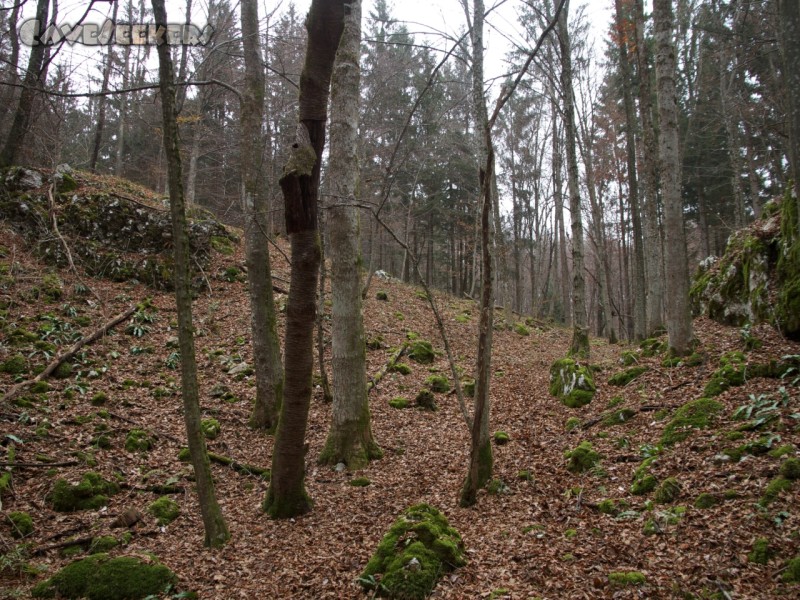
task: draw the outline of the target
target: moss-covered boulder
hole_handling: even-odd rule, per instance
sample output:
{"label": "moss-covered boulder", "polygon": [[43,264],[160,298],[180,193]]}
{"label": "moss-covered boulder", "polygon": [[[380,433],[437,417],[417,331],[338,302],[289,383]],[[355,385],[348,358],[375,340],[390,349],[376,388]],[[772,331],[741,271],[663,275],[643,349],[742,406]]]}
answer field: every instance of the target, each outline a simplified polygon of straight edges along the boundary
{"label": "moss-covered boulder", "polygon": [[213,418],[203,419],[201,422],[201,431],[205,438],[212,440],[215,439],[220,435],[221,431],[221,426],[218,420]]}
{"label": "moss-covered boulder", "polygon": [[26,512],[17,511],[13,511],[8,514],[8,521],[11,527],[11,536],[17,539],[25,537],[29,535],[33,532],[34,528],[32,517]]}
{"label": "moss-covered boulder", "polygon": [[72,512],[82,510],[96,510],[106,505],[108,501],[108,496],[118,493],[120,489],[118,484],[105,480],[98,474],[94,472],[86,472],[78,484],[71,484],[64,479],[58,479],[55,483],[52,490],[47,496],[47,500],[56,512]]}
{"label": "moss-covered boulder", "polygon": [[562,403],[571,408],[578,408],[590,403],[594,396],[596,388],[590,368],[571,358],[563,358],[555,362],[550,369],[550,385],[549,390],[552,395],[560,399]]}
{"label": "moss-covered boulder", "polygon": [[359,583],[367,590],[374,590],[379,596],[411,600],[422,600],[430,595],[438,580],[443,574],[466,564],[463,543],[457,531],[450,526],[445,516],[435,508],[424,503],[409,508],[397,519],[383,538],[359,579]]}
{"label": "moss-covered boulder", "polygon": [[146,451],[151,449],[154,443],[147,431],[137,428],[135,428],[127,434],[124,447],[129,452]]}
{"label": "moss-covered boulder", "polygon": [[87,598],[91,600],[135,600],[159,595],[170,585],[174,585],[177,581],[175,574],[166,567],[155,560],[146,560],[130,556],[110,558],[108,554],[101,553],[70,563],[49,579],[35,586],[32,591],[33,598],[53,598],[57,597],[71,599]]}
{"label": "moss-covered boulder", "polygon": [[0,363],[0,372],[9,374],[10,375],[19,375],[25,373],[27,370],[27,362],[25,358],[22,354],[17,354]]}
{"label": "moss-covered boulder", "polygon": [[435,353],[431,343],[424,340],[416,340],[411,343],[408,354],[409,358],[421,364],[431,364],[435,359]]}
{"label": "moss-covered boulder", "polygon": [[720,258],[710,257],[701,264],[694,278],[690,293],[696,312],[728,325],[740,326],[750,323],[768,322],[777,326],[789,337],[796,339],[800,336],[800,229],[796,202],[787,191],[786,197],[771,202],[772,210],[765,210],[763,218],[730,236],[724,255]]}
{"label": "moss-covered boulder", "polygon": [[602,458],[602,456],[594,450],[592,444],[587,441],[582,441],[576,448],[565,452],[565,456],[568,460],[567,469],[572,472],[577,473],[588,471],[595,467]]}
{"label": "moss-covered boulder", "polygon": [[633,366],[612,376],[608,382],[610,385],[617,386],[625,386],[650,369],[646,366]]}
{"label": "moss-covered boulder", "polygon": [[718,396],[729,388],[743,385],[746,380],[746,357],[742,352],[736,351],[724,353],[720,358],[720,366],[712,375],[704,390],[704,396],[709,397]]}
{"label": "moss-covered boulder", "polygon": [[675,477],[669,477],[660,484],[656,490],[654,497],[655,502],[661,504],[667,504],[676,500],[680,494],[681,486]]}
{"label": "moss-covered boulder", "polygon": [[158,525],[162,526],[170,523],[176,519],[180,513],[180,506],[170,498],[166,496],[162,496],[150,504],[147,509],[150,514],[156,518]]}
{"label": "moss-covered boulder", "polygon": [[657,487],[659,481],[650,473],[650,468],[656,460],[656,457],[651,457],[644,460],[638,468],[634,472],[630,489],[631,494],[636,495],[644,495],[649,493]]}
{"label": "moss-covered boulder", "polygon": [[722,411],[723,407],[719,402],[710,398],[699,398],[685,404],[677,410],[672,420],[667,424],[662,435],[661,442],[664,446],[669,446],[686,439],[690,436],[693,430],[707,428],[712,424],[718,414]]}
{"label": "moss-covered boulder", "polygon": [[[0,214],[26,241],[34,252],[51,264],[67,267],[68,261],[62,242],[50,233],[49,202],[47,191],[50,181],[56,181],[54,208],[60,231],[70,247],[74,259],[91,275],[122,281],[134,279],[159,288],[168,289],[172,288],[172,232],[169,212],[158,197],[151,192],[124,180],[75,171],[56,173],[28,170],[22,178],[12,170],[0,171]],[[237,238],[208,211],[195,207],[188,211],[188,232],[193,260],[190,266],[198,283],[203,280],[200,270],[206,268],[215,249],[237,242]]]}
{"label": "moss-covered boulder", "polygon": [[434,394],[429,389],[424,389],[419,392],[415,398],[416,406],[421,409],[431,411],[436,411],[438,407],[437,406]]}
{"label": "moss-covered boulder", "polygon": [[438,393],[447,393],[451,388],[449,380],[444,375],[432,375],[425,379],[424,384],[432,391]]}

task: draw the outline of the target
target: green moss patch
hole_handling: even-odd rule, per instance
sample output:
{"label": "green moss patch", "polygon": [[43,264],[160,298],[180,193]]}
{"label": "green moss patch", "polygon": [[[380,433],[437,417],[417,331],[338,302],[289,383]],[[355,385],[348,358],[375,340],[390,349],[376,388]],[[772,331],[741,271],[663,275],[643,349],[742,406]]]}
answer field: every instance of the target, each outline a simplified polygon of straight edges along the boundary
{"label": "green moss patch", "polygon": [[126,451],[130,452],[145,451],[150,450],[153,446],[153,441],[147,432],[144,430],[136,428],[130,431],[126,437],[124,446]]}
{"label": "green moss patch", "polygon": [[789,583],[800,583],[800,556],[798,556],[790,560],[789,560],[782,576],[782,581]]}
{"label": "green moss patch", "polygon": [[446,518],[437,509],[426,504],[419,504],[409,508],[397,519],[383,538],[359,579],[359,583],[367,590],[376,590],[379,595],[410,600],[421,600],[428,597],[443,574],[466,564],[463,543],[457,531],[450,526]]}
{"label": "green moss patch", "polygon": [[641,572],[635,571],[630,571],[628,572],[615,572],[609,573],[608,578],[609,582],[613,585],[622,587],[627,586],[636,586],[646,584],[646,577]]}
{"label": "green moss patch", "polygon": [[678,409],[673,418],[667,425],[662,435],[661,442],[664,446],[669,446],[684,440],[690,436],[693,430],[707,428],[712,424],[715,418],[724,409],[720,403],[710,398],[700,398],[689,402]]}
{"label": "green moss patch", "polygon": [[412,371],[411,367],[405,363],[397,363],[392,367],[392,371],[399,373],[402,375],[409,375]]}
{"label": "green moss patch", "polygon": [[620,386],[625,386],[649,370],[649,368],[645,366],[634,366],[618,373],[612,376],[608,381],[609,385]]}
{"label": "green moss patch", "polygon": [[402,397],[396,397],[389,400],[389,406],[396,409],[406,409],[409,405],[409,399]]}
{"label": "green moss patch", "polygon": [[46,500],[52,505],[53,509],[59,512],[72,512],[82,510],[96,510],[107,504],[109,496],[119,492],[119,487],[116,483],[105,480],[99,474],[92,472],[86,472],[78,484],[72,485],[64,479],[58,479],[55,483],[53,488]]}
{"label": "green moss patch", "polygon": [[494,433],[493,439],[497,445],[505,445],[509,443],[511,438],[510,438],[509,434],[503,431],[498,431]]}
{"label": "green moss patch", "polygon": [[594,380],[590,369],[571,358],[563,358],[555,362],[550,368],[550,383],[549,390],[552,395],[560,399],[563,404],[571,408],[579,408],[591,402],[596,391]]}
{"label": "green moss patch", "polygon": [[524,324],[520,323],[516,323],[513,328],[514,332],[519,335],[526,337],[530,335],[530,331]]}
{"label": "green moss patch", "polygon": [[217,438],[220,434],[221,428],[219,421],[216,419],[211,418],[209,419],[203,419],[201,422],[201,431],[205,438],[213,440]]}
{"label": "green moss patch", "polygon": [[778,499],[783,492],[788,492],[792,487],[792,482],[789,480],[782,477],[779,477],[772,480],[767,486],[759,502],[759,506],[766,507]]}
{"label": "green moss patch", "polygon": [[25,537],[31,534],[34,530],[33,521],[30,515],[25,512],[15,511],[9,513],[7,518],[11,528],[11,536],[17,539]]}
{"label": "green moss patch", "polygon": [[588,440],[580,443],[577,447],[570,451],[565,452],[564,456],[568,459],[568,463],[567,467],[569,471],[577,473],[585,472],[590,470],[596,466],[603,457],[594,450],[592,445]]}
{"label": "green moss patch", "polygon": [[10,375],[20,375],[27,372],[27,362],[25,358],[22,354],[17,354],[0,363],[0,372],[6,373]]}
{"label": "green moss patch", "polygon": [[704,396],[709,397],[713,397],[719,395],[731,387],[735,387],[743,385],[746,379],[746,359],[744,354],[738,351],[734,351],[723,354],[720,359],[720,366],[713,374],[704,391]]}
{"label": "green moss patch", "polygon": [[366,477],[361,477],[353,479],[349,483],[349,485],[355,487],[365,487],[370,485],[371,481]]}
{"label": "green moss patch", "polygon": [[636,414],[635,410],[627,408],[615,411],[604,416],[602,420],[602,425],[611,426],[618,425],[626,422],[633,418]]}
{"label": "green moss patch", "polygon": [[640,345],[641,356],[646,357],[651,357],[664,352],[668,350],[668,342],[659,340],[658,338],[649,338],[642,341]]}
{"label": "green moss patch", "polygon": [[145,561],[132,557],[111,558],[106,554],[96,554],[67,565],[51,578],[34,587],[31,594],[35,598],[50,598],[56,595],[63,598],[72,599],[86,598],[94,600],[142,599],[151,595],[156,596],[163,592],[169,585],[174,585],[178,578],[166,567],[156,561]]}
{"label": "green moss patch", "polygon": [[417,395],[415,399],[416,406],[424,410],[432,411],[436,411],[437,407],[434,394],[428,389],[422,389]]}
{"label": "green moss patch", "polygon": [[769,546],[769,540],[766,538],[758,538],[754,543],[751,551],[748,555],[748,561],[755,564],[766,565],[772,557],[774,553]]}
{"label": "green moss patch", "polygon": [[650,467],[655,461],[655,457],[651,457],[644,460],[640,466],[636,470],[633,475],[630,491],[633,495],[644,495],[649,493],[655,489],[658,484],[657,480],[650,472]]}
{"label": "green moss patch", "polygon": [[780,475],[788,480],[794,481],[800,479],[800,459],[794,458],[788,458],[780,465]]}
{"label": "green moss patch", "polygon": [[435,359],[435,353],[430,342],[423,340],[415,340],[411,345],[408,355],[410,359],[421,364],[431,364]]}
{"label": "green moss patch", "polygon": [[655,502],[661,504],[667,504],[676,500],[680,494],[681,486],[675,477],[669,477],[662,482],[657,489],[654,495]]}
{"label": "green moss patch", "polygon": [[432,391],[438,393],[445,393],[449,391],[451,387],[449,380],[445,376],[439,375],[431,375],[424,382],[427,387]]}
{"label": "green moss patch", "polygon": [[162,526],[170,523],[176,519],[180,513],[180,506],[170,498],[166,496],[162,496],[150,504],[147,509],[150,514],[156,518],[158,525]]}
{"label": "green moss patch", "polygon": [[119,545],[119,541],[113,536],[100,536],[92,539],[88,550],[89,554],[94,554],[107,553]]}
{"label": "green moss patch", "polygon": [[715,495],[708,493],[703,492],[699,495],[695,501],[694,506],[699,509],[708,509],[718,504],[719,500]]}

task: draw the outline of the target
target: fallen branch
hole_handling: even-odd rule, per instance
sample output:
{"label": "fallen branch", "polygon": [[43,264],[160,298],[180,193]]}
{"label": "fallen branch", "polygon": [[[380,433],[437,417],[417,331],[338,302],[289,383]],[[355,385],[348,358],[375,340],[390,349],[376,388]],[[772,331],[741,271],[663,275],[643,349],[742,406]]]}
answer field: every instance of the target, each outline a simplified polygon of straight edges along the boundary
{"label": "fallen branch", "polygon": [[41,555],[51,550],[75,546],[91,544],[94,538],[93,536],[86,536],[88,537],[77,538],[40,547],[36,549],[31,553],[34,555]]}
{"label": "fallen branch", "polygon": [[72,461],[41,463],[31,463],[9,462],[0,462],[0,467],[23,468],[48,468],[55,467],[74,466],[80,464],[79,461],[74,460]]}
{"label": "fallen branch", "polygon": [[367,385],[367,394],[376,387],[383,377],[394,368],[398,361],[408,348],[408,344],[404,343],[390,358],[388,362],[371,378]]}
{"label": "fallen branch", "polygon": [[[588,420],[581,424],[580,428],[584,430],[588,429],[602,421],[607,417],[614,414],[615,410],[610,412],[604,413],[597,417]],[[631,409],[636,413],[657,411],[668,407],[660,405],[645,405],[635,409]]]}
{"label": "fallen branch", "polygon": [[229,457],[209,452],[208,455],[210,461],[230,467],[233,470],[246,475],[253,475],[267,479],[269,479],[271,473],[270,469],[237,462]]}
{"label": "fallen branch", "polygon": [[100,338],[120,323],[128,319],[136,310],[136,304],[127,310],[108,321],[89,336],[83,338],[74,344],[64,353],[53,359],[41,373],[32,379],[20,383],[11,388],[0,400],[0,403],[6,403],[15,397],[25,389],[32,385],[49,377],[61,364],[70,359],[84,346]]}

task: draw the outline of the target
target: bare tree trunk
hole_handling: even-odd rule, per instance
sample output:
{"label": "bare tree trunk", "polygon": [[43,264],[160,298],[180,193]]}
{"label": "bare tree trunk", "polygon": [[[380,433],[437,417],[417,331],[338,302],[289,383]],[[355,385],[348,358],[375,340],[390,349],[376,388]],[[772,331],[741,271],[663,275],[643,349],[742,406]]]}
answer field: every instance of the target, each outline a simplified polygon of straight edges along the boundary
{"label": "bare tree trunk", "polygon": [[[124,161],[124,151],[126,128],[128,105],[128,94],[122,94],[119,100],[119,114],[117,130],[116,149],[114,174],[119,177],[123,177]],[[123,50],[122,67],[122,88],[126,89],[129,84],[130,64],[129,66],[131,52],[130,45],[125,45]],[[127,18],[132,21],[133,17],[132,2],[128,0]]]}
{"label": "bare tree trunk", "polygon": [[644,209],[644,242],[647,294],[646,307],[646,335],[651,334],[663,326],[664,289],[663,284],[663,243],[659,224],[658,195],[658,175],[657,166],[658,154],[655,128],[653,122],[651,74],[649,57],[650,53],[644,37],[644,15],[643,0],[636,0],[635,15],[636,40],[635,47],[636,60],[638,67],[638,94],[643,144],[642,157],[642,178],[644,193],[642,197]]}
{"label": "bare tree trunk", "polygon": [[256,396],[250,423],[253,427],[266,430],[275,430],[283,398],[284,381],[277,327],[268,244],[269,228],[268,220],[269,204],[264,183],[262,153],[264,139],[262,133],[264,98],[264,73],[258,35],[258,12],[256,0],[241,0],[241,15],[245,70],[245,79],[241,105],[241,139],[242,201],[246,246],[254,365],[256,382]]}
{"label": "bare tree trunk", "polygon": [[569,267],[567,259],[566,241],[564,221],[562,163],[560,140],[560,133],[558,129],[558,114],[554,91],[551,100],[553,129],[552,150],[552,171],[554,187],[555,215],[555,223],[556,231],[554,237],[554,243],[559,247],[557,252],[559,267],[557,271],[560,295],[560,303],[564,322],[570,325],[572,321],[572,313],[569,290]]}
{"label": "bare tree trunk", "polygon": [[559,15],[558,25],[561,59],[561,83],[564,105],[565,142],[567,158],[568,186],[571,218],[573,275],[572,294],[573,309],[572,316],[573,334],[569,354],[587,359],[590,353],[587,320],[584,262],[584,234],[582,221],[578,166],[576,148],[575,110],[573,93],[571,47],[567,23],[568,17],[569,1]]}
{"label": "bare tree trunk", "polygon": [[284,399],[276,434],[271,480],[263,508],[272,518],[289,518],[308,512],[311,508],[311,501],[305,489],[305,437],[310,400],[313,365],[313,334],[316,311],[316,291],[320,257],[317,210],[322,155],[325,141],[325,128],[331,76],[336,52],[343,29],[345,0],[329,1],[313,0],[306,21],[308,36],[306,55],[300,82],[298,125],[290,156],[280,182],[285,201],[286,225],[291,244],[291,280],[286,316],[285,356],[286,376]]}
{"label": "bare tree trunk", "polygon": [[794,189],[798,213],[800,215],[800,4],[795,0],[778,0],[781,25],[781,40],[784,69],[783,67],[784,86],[787,93],[787,106],[789,126],[789,143],[790,149],[789,156],[792,168],[794,181]]}
{"label": "bare tree trunk", "polygon": [[[89,166],[91,172],[97,173],[97,164],[105,126],[107,101],[105,94],[108,90],[110,75],[113,66],[114,58],[114,54],[112,46],[108,46],[106,60],[103,69],[103,74],[101,88],[101,95],[97,98],[98,106],[97,124],[96,126]],[[119,3],[114,1],[111,18],[112,22],[116,22],[117,18]]]}
{"label": "bare tree trunk", "polygon": [[[174,272],[174,282],[177,308],[184,416],[189,449],[196,479],[198,496],[205,530],[205,545],[215,547],[223,546],[230,536],[217,500],[204,438],[202,434],[192,318],[192,305],[189,266],[189,246],[182,183],[179,138],[175,109],[175,91],[173,67],[168,44],[158,45],[159,71],[163,120],[163,143],[168,162],[168,177],[175,265]],[[156,24],[165,27],[167,22],[164,0],[152,0]]]}
{"label": "bare tree trunk", "polygon": [[481,193],[481,267],[482,271],[480,309],[475,382],[474,413],[471,430],[470,460],[467,475],[461,492],[460,501],[461,506],[470,506],[476,502],[478,489],[485,485],[492,476],[493,460],[489,430],[490,408],[490,387],[494,304],[493,289],[493,259],[492,254],[494,242],[492,228],[494,161],[494,154],[484,92],[483,67],[484,62],[483,43],[484,9],[483,0],[473,0],[471,37],[472,55],[472,98],[476,121],[476,130],[481,132],[479,182]]}
{"label": "bare tree trunk", "polygon": [[638,340],[644,339],[646,332],[646,314],[645,261],[643,243],[643,236],[639,198],[638,176],[636,165],[636,125],[635,108],[631,91],[632,78],[628,56],[628,42],[624,29],[624,19],[621,0],[615,0],[617,36],[622,82],[623,101],[626,119],[626,144],[628,185],[630,209],[632,220],[634,257],[633,294],[634,320],[634,338]]}
{"label": "bare tree trunk", "polygon": [[360,250],[358,210],[355,206],[359,175],[357,155],[358,137],[360,79],[361,0],[352,0],[345,7],[344,29],[336,56],[331,87],[330,161],[327,173],[332,201],[328,217],[329,251],[331,262],[333,400],[332,420],[325,446],[318,461],[323,464],[344,463],[351,470],[364,468],[371,459],[381,458],[382,453],[372,436],[366,382],[366,352],[361,293]]}
{"label": "bare tree trunk", "polygon": [[684,355],[690,352],[693,338],[692,323],[688,296],[687,251],[683,217],[683,206],[681,194],[681,167],[677,115],[677,99],[675,79],[675,51],[672,37],[673,29],[673,14],[670,0],[654,0],[654,13],[656,52],[656,69],[658,92],[660,178],[664,202],[665,224],[667,303],[667,326],[671,350],[678,355]]}
{"label": "bare tree trunk", "polygon": [[[23,82],[23,86],[8,136],[0,154],[0,168],[11,166],[19,160],[19,154],[24,145],[26,135],[30,127],[33,108],[36,97],[43,89],[45,82],[46,65],[45,59],[49,45],[40,42],[31,48],[27,69]],[[38,22],[42,32],[47,26],[49,0],[38,0],[35,18]]]}

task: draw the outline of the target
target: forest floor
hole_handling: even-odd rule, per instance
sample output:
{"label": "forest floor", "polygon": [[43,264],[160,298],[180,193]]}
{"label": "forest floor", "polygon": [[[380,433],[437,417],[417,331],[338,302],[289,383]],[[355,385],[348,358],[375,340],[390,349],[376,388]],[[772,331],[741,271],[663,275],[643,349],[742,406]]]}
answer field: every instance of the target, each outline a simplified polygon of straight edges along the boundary
{"label": "forest floor", "polygon": [[[98,297],[87,293],[73,274],[62,271],[63,295],[49,302],[40,291],[48,269],[29,254],[18,237],[0,223],[4,332],[0,342],[0,362],[21,351],[30,371],[48,359],[33,345],[12,346],[9,328],[25,328],[65,349],[77,335],[87,335],[108,319],[151,296],[150,317],[123,323],[106,336],[85,348],[69,377],[49,380],[49,390],[22,403],[0,405],[0,442],[3,455],[14,445],[17,463],[38,463],[42,468],[13,468],[11,489],[3,496],[0,529],[0,598],[27,598],[31,587],[71,560],[61,553],[68,539],[119,533],[110,523],[128,508],[145,513],[128,544],[111,552],[129,555],[154,554],[180,577],[180,589],[196,591],[200,598],[364,598],[357,579],[387,528],[408,505],[424,501],[439,508],[463,537],[469,564],[443,577],[432,598],[737,598],[798,597],[800,586],[781,581],[788,561],[800,553],[800,481],[765,506],[758,505],[786,456],[798,456],[800,444],[798,389],[787,379],[752,378],[716,397],[724,407],[710,428],[693,430],[686,440],[663,449],[649,469],[658,481],[674,476],[680,485],[677,499],[654,505],[653,494],[631,495],[632,474],[657,446],[665,428],[680,406],[701,396],[724,351],[743,350],[742,332],[700,318],[695,324],[703,364],[666,368],[661,354],[635,360],[650,369],[625,387],[606,383],[621,370],[620,355],[639,347],[591,340],[598,390],[591,405],[569,410],[548,393],[550,365],[567,353],[569,330],[534,321],[525,336],[506,326],[498,313],[494,337],[491,428],[509,434],[510,443],[494,446],[495,493],[481,492],[474,508],[459,508],[458,498],[468,462],[468,432],[453,394],[437,394],[437,412],[390,408],[389,400],[402,395],[412,401],[431,372],[450,375],[429,305],[415,287],[375,278],[365,306],[366,333],[376,348],[368,351],[368,374],[376,374],[411,331],[432,342],[438,353],[433,366],[402,359],[413,369],[410,374],[389,373],[370,394],[373,432],[386,455],[355,474],[315,465],[326,436],[331,410],[316,389],[308,424],[307,487],[315,508],[305,517],[281,521],[267,519],[261,508],[268,483],[216,463],[213,468],[221,506],[233,537],[221,551],[203,549],[203,528],[187,465],[177,458],[185,439],[174,345],[176,316],[172,296],[132,283],[86,280]],[[245,265],[241,247],[232,256],[217,255],[206,274],[212,289],[194,302],[202,413],[219,421],[222,433],[208,443],[210,450],[244,463],[270,467],[273,439],[247,427],[254,382],[237,364],[252,364],[247,284],[230,269]],[[124,487],[101,510],[55,513],[45,499],[58,477],[76,483],[88,469],[122,482]],[[474,302],[436,294],[458,364],[469,374],[475,360],[477,312]],[[763,344],[745,355],[749,365],[762,364],[800,350],[769,326],[757,326],[749,332]],[[180,504],[180,517],[161,528],[145,509],[158,495],[145,490],[154,483],[178,485],[183,491],[170,496]],[[597,468],[579,475],[568,470],[565,453],[587,440],[603,457]],[[5,515],[24,510],[33,517],[34,531],[22,540],[13,539]],[[146,430],[155,443],[150,451],[125,451],[126,436],[133,427]],[[769,417],[750,431],[732,414],[747,404]],[[641,571],[645,583],[628,586],[611,583],[609,573]],[[763,566],[747,558],[758,538],[768,539],[769,559]],[[277,286],[288,287],[288,264],[272,251]],[[760,449],[736,462],[721,452],[751,442]],[[607,424],[596,419],[625,407],[634,411],[626,422]],[[694,506],[700,493],[712,494],[717,505],[703,509]],[[1,373],[0,393],[13,386],[14,377]],[[605,499],[617,501],[611,515],[598,510]],[[349,485],[356,476],[370,479],[366,487]],[[377,291],[386,291],[388,301],[376,300]],[[279,307],[287,296],[276,294]]]}

